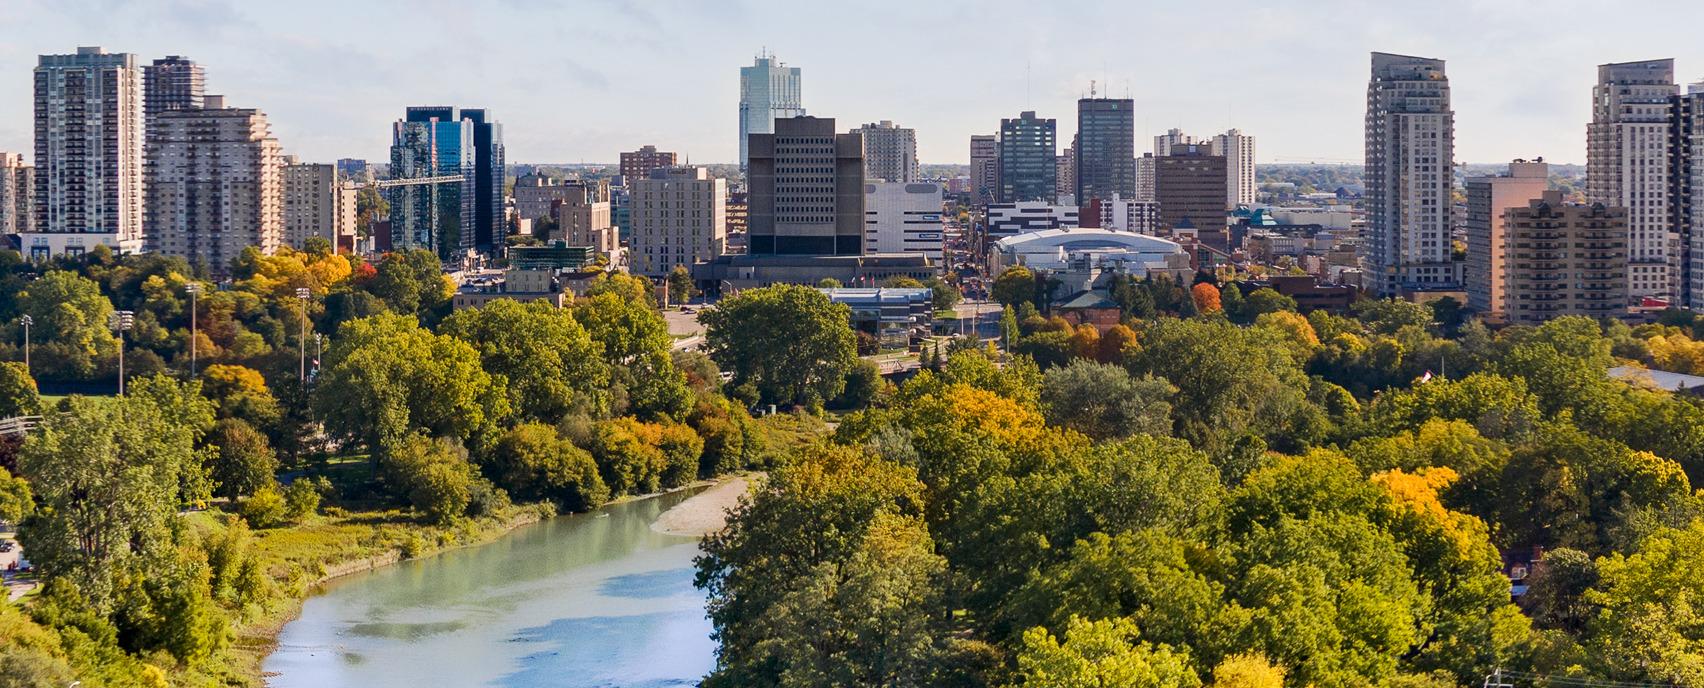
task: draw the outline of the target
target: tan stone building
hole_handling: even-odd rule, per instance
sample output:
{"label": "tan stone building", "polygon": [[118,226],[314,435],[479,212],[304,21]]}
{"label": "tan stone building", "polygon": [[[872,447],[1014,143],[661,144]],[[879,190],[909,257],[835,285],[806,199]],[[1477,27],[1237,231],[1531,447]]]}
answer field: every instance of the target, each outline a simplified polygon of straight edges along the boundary
{"label": "tan stone building", "polygon": [[545,240],[562,240],[569,246],[584,246],[593,248],[598,254],[608,255],[616,249],[616,233],[613,225],[609,186],[606,180],[571,180],[561,185],[566,192],[551,202],[550,218],[557,224],[556,229]]}
{"label": "tan stone building", "polygon": [[1470,307],[1481,314],[1500,319],[1507,314],[1506,258],[1509,235],[1505,223],[1505,212],[1511,208],[1524,208],[1533,200],[1542,198],[1548,184],[1548,165],[1541,160],[1536,162],[1517,160],[1510,164],[1507,174],[1490,177],[1469,178],[1466,182],[1467,210],[1465,225],[1466,237],[1465,286]]}
{"label": "tan stone building", "polygon": [[150,250],[204,264],[215,274],[222,274],[245,248],[255,247],[267,255],[273,253],[282,242],[282,156],[278,141],[272,137],[265,115],[254,109],[226,107],[222,96],[205,97],[205,108],[161,112],[150,129],[146,170],[147,199],[144,225]]}
{"label": "tan stone building", "polygon": [[726,180],[711,177],[703,167],[678,167],[652,172],[651,177],[632,182],[630,258],[630,268],[633,273],[653,277],[664,277],[676,266],[691,266],[696,263],[710,260],[723,253],[727,239]]}
{"label": "tan stone building", "polygon": [[301,249],[308,238],[316,236],[327,239],[339,251],[352,249],[356,223],[356,186],[340,182],[335,166],[330,164],[301,163],[293,156],[285,156],[282,168],[283,202],[283,241],[292,248]]}
{"label": "tan stone building", "polygon": [[1582,315],[1595,318],[1614,317],[1627,312],[1628,214],[1625,208],[1595,204],[1564,204],[1560,191],[1545,191],[1542,198],[1506,211],[1504,220],[1509,236],[1507,250],[1507,287],[1508,321],[1519,324],[1536,324],[1567,315]]}

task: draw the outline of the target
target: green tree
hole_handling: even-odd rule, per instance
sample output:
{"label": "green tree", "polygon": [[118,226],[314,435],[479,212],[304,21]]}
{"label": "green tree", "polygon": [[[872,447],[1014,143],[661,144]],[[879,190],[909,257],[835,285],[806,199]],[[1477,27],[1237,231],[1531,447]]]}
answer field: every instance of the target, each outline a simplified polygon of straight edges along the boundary
{"label": "green tree", "polygon": [[575,410],[599,415],[608,409],[609,370],[602,357],[602,348],[571,314],[540,301],[526,303],[500,298],[481,308],[458,311],[442,322],[439,332],[465,341],[479,351],[483,369],[506,380],[509,406],[522,418],[551,424]]}
{"label": "green tree", "polygon": [[1597,562],[1601,583],[1585,594],[1585,602],[1600,609],[1590,621],[1588,651],[1612,679],[1685,685],[1704,683],[1704,657],[1697,650],[1704,641],[1702,612],[1689,602],[1704,593],[1704,521],[1696,521],[1682,529],[1666,529],[1650,535],[1633,554],[1615,553]]}
{"label": "green tree", "polygon": [[42,411],[42,402],[37,390],[36,382],[21,363],[13,362],[0,363],[0,419],[18,416],[37,415]]}
{"label": "green tree", "polygon": [[385,448],[382,465],[385,479],[416,510],[437,524],[449,524],[462,517],[468,510],[476,476],[465,449],[456,441],[450,438],[431,439],[417,433],[412,433]]}
{"label": "green tree", "polygon": [[1105,439],[1136,434],[1169,435],[1171,430],[1171,405],[1167,400],[1178,390],[1162,379],[1152,377],[1134,378],[1120,366],[1078,359],[1067,366],[1048,370],[1044,375],[1041,390],[1041,398],[1049,423],[1077,430],[1095,439]]}
{"label": "green tree", "polygon": [[610,497],[609,489],[599,474],[597,465],[590,454],[560,436],[553,427],[529,422],[510,428],[498,441],[486,466],[496,484],[519,500],[550,500],[567,511],[585,511],[599,506]]}
{"label": "green tree", "polygon": [[34,502],[28,482],[21,477],[13,476],[5,467],[0,467],[0,522],[17,523],[34,512]]}
{"label": "green tree", "polygon": [[240,419],[258,428],[270,428],[280,420],[281,410],[277,401],[259,371],[244,366],[225,364],[208,365],[201,375],[203,393],[217,405],[218,417]]}
{"label": "green tree", "polygon": [[722,301],[717,308],[700,317],[707,327],[707,348],[720,367],[733,373],[735,385],[751,384],[758,390],[762,401],[780,403],[819,404],[838,396],[856,357],[856,345],[849,322],[849,308],[832,302],[818,290],[792,285],[778,285],[747,291]]}
{"label": "green tree", "polygon": [[1023,303],[1033,303],[1036,298],[1036,279],[1034,273],[1024,266],[1013,266],[1005,269],[995,280],[990,294],[994,300],[1008,307],[1015,307]]}
{"label": "green tree", "polygon": [[667,277],[667,283],[670,300],[676,303],[685,303],[695,296],[697,291],[694,287],[694,283],[687,267],[683,265],[676,265]]}
{"label": "green tree", "polygon": [[1193,688],[1201,685],[1187,653],[1167,646],[1142,642],[1136,624],[1124,619],[1091,621],[1073,617],[1062,642],[1044,628],[1035,628],[1025,633],[1017,657],[1018,672],[1024,686],[1040,688],[1096,688],[1106,686],[1127,686],[1133,688]]}
{"label": "green tree", "polygon": [[216,456],[211,472],[216,488],[215,493],[234,502],[244,495],[254,494],[257,490],[274,485],[278,462],[264,435],[243,421],[236,419],[223,419],[216,425],[209,439],[216,448]]}
{"label": "green tree", "polygon": [[33,357],[45,377],[60,379],[87,379],[93,376],[102,358],[116,352],[116,341],[108,326],[108,319],[114,308],[95,281],[68,270],[50,270],[27,285],[16,295],[19,313],[33,318],[32,334],[37,348]]}

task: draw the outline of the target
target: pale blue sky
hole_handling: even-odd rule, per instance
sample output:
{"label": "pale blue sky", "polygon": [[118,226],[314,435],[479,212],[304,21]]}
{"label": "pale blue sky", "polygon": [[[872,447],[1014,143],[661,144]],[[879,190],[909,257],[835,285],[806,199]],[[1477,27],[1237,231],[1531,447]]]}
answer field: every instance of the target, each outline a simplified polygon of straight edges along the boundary
{"label": "pale blue sky", "polygon": [[1476,163],[1542,155],[1556,162],[1582,162],[1594,64],[1674,56],[1681,83],[1704,79],[1704,3],[1697,0],[1441,0],[1395,3],[1357,0],[1100,2],[909,1],[603,0],[0,0],[0,150],[28,151],[31,144],[30,74],[38,54],[95,45],[152,58],[179,53],[207,65],[209,92],[266,112],[286,150],[320,162],[342,157],[386,158],[389,124],[411,103],[489,107],[505,125],[511,162],[615,161],[619,152],[650,142],[705,163],[734,160],[738,71],[764,45],[804,72],[804,104],[813,115],[836,117],[843,129],[886,118],[916,129],[923,162],[964,162],[971,133],[993,133],[1000,118],[1029,108],[1059,120],[1062,141],[1074,130],[1074,101],[1094,78],[1111,94],[1135,97],[1139,151],[1170,126],[1201,135],[1235,126],[1257,136],[1259,161],[1359,161],[1368,51],[1377,50],[1446,58],[1457,112],[1457,159]]}

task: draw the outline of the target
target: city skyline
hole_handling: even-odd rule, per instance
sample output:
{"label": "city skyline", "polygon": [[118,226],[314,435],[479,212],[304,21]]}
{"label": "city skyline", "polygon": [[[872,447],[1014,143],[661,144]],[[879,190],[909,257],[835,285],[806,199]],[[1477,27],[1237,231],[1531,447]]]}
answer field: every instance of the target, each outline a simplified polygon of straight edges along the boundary
{"label": "city skyline", "polygon": [[[830,16],[830,8],[761,3],[651,5],[610,1],[577,8],[550,8],[519,0],[464,5],[426,3],[440,11],[410,13],[397,1],[340,5],[338,14],[315,11],[317,0],[280,6],[210,0],[119,3],[108,0],[13,0],[0,13],[0,151],[30,151],[29,79],[37,54],[68,53],[85,44],[136,54],[143,62],[178,54],[206,66],[208,89],[266,113],[286,151],[307,160],[386,159],[385,127],[403,105],[475,102],[503,115],[512,162],[615,163],[619,153],[649,142],[704,164],[737,161],[738,70],[764,49],[804,73],[803,103],[809,112],[850,124],[891,119],[916,129],[922,163],[967,163],[966,140],[1025,109],[1059,121],[1061,149],[1075,132],[1075,101],[1095,79],[1100,94],[1133,98],[1138,141],[1175,127],[1198,133],[1238,128],[1261,139],[1258,162],[1359,163],[1365,55],[1379,51],[1444,59],[1450,64],[1459,124],[1457,160],[1482,164],[1540,155],[1558,163],[1583,164],[1596,64],[1674,57],[1681,85],[1704,78],[1704,47],[1686,36],[1691,21],[1649,21],[1651,15],[1681,19],[1699,11],[1682,2],[1652,2],[1585,22],[1556,22],[1542,33],[1529,30],[1535,16],[1587,16],[1586,3],[1450,2],[1436,9],[1368,7],[1342,1],[1276,10],[1241,1],[1144,8],[1106,3],[1027,7],[1022,20],[989,4],[884,5],[883,10]],[[1234,18],[1226,41],[1201,41],[1196,31],[1145,31],[1132,43],[1132,26],[1221,26]],[[451,52],[396,48],[386,35],[447,38],[416,45],[470,42],[469,49]],[[868,36],[879,33],[911,50],[868,50]],[[830,19],[838,31],[819,30]]]}

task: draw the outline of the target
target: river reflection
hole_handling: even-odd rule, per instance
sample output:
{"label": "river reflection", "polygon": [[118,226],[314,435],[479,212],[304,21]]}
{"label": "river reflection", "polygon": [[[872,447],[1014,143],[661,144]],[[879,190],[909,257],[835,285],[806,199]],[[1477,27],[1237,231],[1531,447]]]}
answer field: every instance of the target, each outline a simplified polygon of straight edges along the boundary
{"label": "river reflection", "polygon": [[697,553],[697,539],[657,534],[648,526],[660,513],[690,496],[688,491],[613,506],[592,514],[563,517],[518,530],[495,542],[340,579],[305,604],[300,618],[284,628],[276,651],[263,664],[273,688],[491,686],[508,688],[694,685],[713,665],[714,646],[703,610],[704,595],[692,587],[692,559]]}

